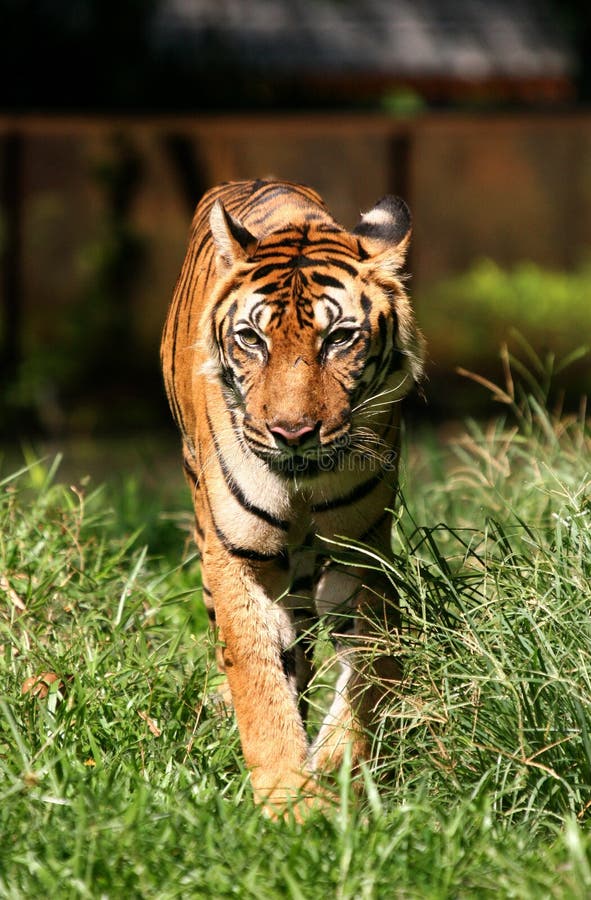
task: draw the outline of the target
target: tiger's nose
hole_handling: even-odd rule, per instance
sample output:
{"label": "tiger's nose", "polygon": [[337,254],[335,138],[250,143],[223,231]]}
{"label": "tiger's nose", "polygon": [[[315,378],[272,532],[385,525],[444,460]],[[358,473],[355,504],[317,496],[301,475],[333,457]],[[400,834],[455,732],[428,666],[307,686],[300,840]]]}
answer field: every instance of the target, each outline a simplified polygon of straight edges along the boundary
{"label": "tiger's nose", "polygon": [[312,437],[317,437],[320,427],[320,421],[313,425],[296,423],[294,426],[290,423],[285,423],[267,424],[268,429],[275,441],[277,446],[281,448],[288,447],[294,448],[310,442]]}

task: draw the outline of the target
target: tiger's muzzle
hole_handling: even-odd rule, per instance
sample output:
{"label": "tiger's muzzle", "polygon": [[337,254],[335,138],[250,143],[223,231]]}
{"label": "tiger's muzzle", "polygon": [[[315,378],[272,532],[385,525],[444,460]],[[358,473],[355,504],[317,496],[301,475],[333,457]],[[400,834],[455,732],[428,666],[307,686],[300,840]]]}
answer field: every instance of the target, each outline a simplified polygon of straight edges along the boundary
{"label": "tiger's muzzle", "polygon": [[296,423],[280,422],[267,423],[267,428],[272,436],[277,448],[282,451],[288,450],[296,452],[301,450],[317,448],[320,444],[320,438],[321,420],[311,425],[306,419]]}

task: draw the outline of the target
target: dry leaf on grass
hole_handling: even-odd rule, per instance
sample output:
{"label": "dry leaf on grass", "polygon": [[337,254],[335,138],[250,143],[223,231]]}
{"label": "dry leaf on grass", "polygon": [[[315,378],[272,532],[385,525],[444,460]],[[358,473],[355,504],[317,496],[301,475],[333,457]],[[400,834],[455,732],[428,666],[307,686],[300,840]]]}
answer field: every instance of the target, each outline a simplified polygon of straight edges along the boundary
{"label": "dry leaf on grass", "polygon": [[65,686],[63,682],[57,674],[50,672],[45,672],[38,675],[28,677],[23,683],[21,690],[21,694],[29,694],[40,699],[44,699],[48,696],[50,688],[54,683],[58,682],[57,690],[62,690]]}
{"label": "dry leaf on grass", "polygon": [[8,578],[4,575],[0,573],[0,590],[6,593],[9,599],[18,610],[22,612],[26,610],[26,606],[19,596],[9,583]]}
{"label": "dry leaf on grass", "polygon": [[158,726],[155,720],[148,716],[148,714],[144,711],[138,711],[138,715],[146,722],[151,733],[156,737],[161,736],[161,730]]}

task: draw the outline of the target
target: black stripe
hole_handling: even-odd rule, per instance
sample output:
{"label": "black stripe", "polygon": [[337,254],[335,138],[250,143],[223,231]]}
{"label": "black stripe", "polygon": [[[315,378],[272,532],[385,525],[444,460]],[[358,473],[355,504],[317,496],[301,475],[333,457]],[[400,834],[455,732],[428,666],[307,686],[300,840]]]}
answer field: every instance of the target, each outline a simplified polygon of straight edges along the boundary
{"label": "black stripe", "polygon": [[360,261],[364,261],[368,259],[369,255],[362,245],[358,239],[357,241],[357,249]]}
{"label": "black stripe", "polygon": [[[167,397],[173,418],[179,428],[180,432],[184,436],[186,432],[181,411],[176,392],[176,387],[174,383],[173,376],[169,379],[171,380],[165,379],[165,388]],[[174,362],[173,362],[171,371],[174,371]],[[163,359],[163,368],[164,366],[164,357]]]}
{"label": "black stripe", "polygon": [[248,428],[249,434],[259,436],[265,437],[265,433],[264,429],[258,427],[251,421],[247,421],[245,416],[244,425],[244,430],[246,434],[246,428]]}
{"label": "black stripe", "polygon": [[294,678],[296,674],[296,656],[294,647],[287,648],[282,648],[280,655],[282,668],[286,678],[289,679]]}
{"label": "black stripe", "polygon": [[[205,271],[202,275],[203,284],[209,284],[212,276],[212,272],[214,268],[216,263],[214,255],[210,253],[209,259],[207,263],[207,267]],[[188,318],[187,333],[189,333],[189,325],[191,321],[191,314],[189,314]]]}
{"label": "black stripe", "polygon": [[287,532],[290,524],[287,520],[283,520],[278,518],[263,508],[257,506],[247,498],[238,484],[233,479],[233,477],[227,468],[225,461],[219,454],[218,459],[223,476],[230,493],[247,512],[266,522],[271,525]]}
{"label": "black stripe", "polygon": [[170,391],[167,392],[170,400],[174,416],[182,434],[186,431],[184,419],[177,395],[176,386],[176,347],[180,316],[177,303],[175,310],[172,333],[170,351],[171,366],[170,367]]}
{"label": "black stripe", "polygon": [[365,368],[369,367],[370,365],[374,365],[376,369],[376,372],[372,378],[374,381],[377,374],[382,372],[382,367],[384,364],[384,360],[383,356],[381,352],[377,352],[372,354],[368,356],[365,362]]}
{"label": "black stripe", "polygon": [[405,356],[403,352],[397,348],[393,348],[391,359],[387,371],[387,375],[393,374],[396,371],[405,369]]}
{"label": "black stripe", "polygon": [[192,281],[197,259],[198,259],[203,249],[205,242],[210,236],[206,234],[196,249],[190,244],[175,289],[175,296],[177,299],[177,308],[180,313],[184,305],[191,293],[187,289]]}
{"label": "black stripe", "polygon": [[353,277],[357,277],[359,273],[357,269],[352,265],[342,260],[332,258],[326,261],[330,264],[345,271]]}
{"label": "black stripe", "polygon": [[255,283],[261,279],[265,278],[279,269],[288,269],[293,267],[293,261],[291,257],[286,260],[282,257],[282,261],[276,261],[262,266],[254,271],[251,276],[251,282]]}
{"label": "black stripe", "polygon": [[380,339],[382,344],[382,348],[384,348],[386,344],[387,340],[387,323],[385,314],[381,310],[378,315],[378,324]]}
{"label": "black stripe", "polygon": [[381,475],[377,475],[372,478],[356,486],[352,491],[347,494],[312,506],[310,510],[314,513],[323,512],[341,507],[355,502],[365,497],[382,481]]}
{"label": "black stripe", "polygon": [[251,514],[273,526],[286,532],[289,528],[290,523],[273,515],[273,514],[251,502],[246,496],[239,485],[235,481],[221,452],[209,414],[208,410],[206,410],[206,417],[208,426],[211,434],[215,449],[218,462],[227,487],[231,494],[246,511]]}
{"label": "black stripe", "polygon": [[344,287],[343,283],[339,280],[329,275],[324,274],[317,272],[313,272],[311,276],[312,280],[317,284],[324,286],[328,286],[340,289],[343,289]]}
{"label": "black stripe", "polygon": [[[195,259],[199,258],[202,253],[205,249],[207,244],[212,240],[211,235],[209,228],[207,228],[204,232],[196,246],[193,248],[194,256]],[[213,206],[213,201],[212,203],[209,212]]]}
{"label": "black stripe", "polygon": [[268,181],[264,183],[259,192],[259,196],[256,200],[256,208],[262,207],[265,204],[270,203],[271,210],[275,210],[275,206],[271,201],[289,194],[303,194],[307,196],[304,192],[300,191],[294,189],[294,185],[281,182]]}
{"label": "black stripe", "polygon": [[369,314],[372,307],[372,303],[370,298],[368,296],[365,291],[362,291],[360,299],[362,307],[367,319],[369,316]]}
{"label": "black stripe", "polygon": [[275,562],[279,564],[282,569],[289,569],[289,559],[286,549],[282,548],[279,552],[273,553],[265,553],[249,548],[241,547],[233,544],[218,525],[213,514],[209,497],[206,492],[207,501],[209,506],[211,519],[216,535],[229,554],[238,558],[256,562]]}
{"label": "black stripe", "polygon": [[[272,239],[266,239],[256,255],[255,259],[259,259],[260,257],[267,256],[274,250],[279,250],[282,248],[292,248],[297,240],[301,236],[299,230],[290,227],[273,233]],[[287,254],[281,254],[282,257]]]}
{"label": "black stripe", "polygon": [[[343,432],[346,427],[347,426],[341,423],[328,431],[324,432],[323,439],[327,444],[331,438],[338,433]],[[346,393],[348,392],[342,381],[337,378],[333,379],[336,380]]]}
{"label": "black stripe", "polygon": [[204,532],[196,516],[195,518],[195,530],[198,537],[202,540],[204,537]]}
{"label": "black stripe", "polygon": [[212,514],[212,521],[217,537],[229,554],[237,558],[258,562],[275,562],[279,563],[281,568],[289,568],[289,563],[287,553],[285,548],[278,552],[268,553],[260,552],[250,548],[241,547],[233,544],[219,527]]}
{"label": "black stripe", "polygon": [[[271,449],[268,445],[256,439],[250,432],[253,429],[249,429],[248,435],[245,428],[244,430],[244,436],[247,441],[249,445],[255,446],[260,448],[268,454],[270,453]],[[255,430],[255,434],[257,433]]]}
{"label": "black stripe", "polygon": [[233,544],[218,525],[214,516],[206,482],[203,484],[205,496],[214,530],[220,542],[229,554],[238,558],[261,562],[275,562],[283,570],[289,570],[289,556],[286,548],[284,546],[279,552],[269,553],[265,553],[249,548],[241,547]]}
{"label": "black stripe", "polygon": [[176,286],[170,314],[173,316],[170,352],[171,358],[170,374],[171,388],[169,395],[172,411],[182,433],[186,432],[184,416],[176,392],[176,352],[181,313],[190,294],[186,289],[188,284],[192,281],[199,253],[189,250]]}
{"label": "black stripe", "polygon": [[279,281],[274,280],[264,285],[257,286],[257,292],[266,296],[271,293],[280,289]]}
{"label": "black stripe", "polygon": [[228,407],[228,411],[231,419],[232,429],[237,441],[241,447],[244,442],[245,437],[243,427],[240,427],[236,419],[236,407]]}
{"label": "black stripe", "polygon": [[196,473],[191,465],[184,455],[182,463],[185,471],[189,476],[195,487],[198,488],[199,486],[199,479]]}

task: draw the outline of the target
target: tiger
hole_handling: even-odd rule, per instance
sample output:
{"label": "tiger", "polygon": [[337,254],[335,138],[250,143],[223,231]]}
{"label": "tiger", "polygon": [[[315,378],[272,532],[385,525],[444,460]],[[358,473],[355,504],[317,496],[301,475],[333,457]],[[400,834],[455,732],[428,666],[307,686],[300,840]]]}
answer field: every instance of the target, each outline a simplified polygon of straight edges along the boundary
{"label": "tiger", "polygon": [[[354,764],[371,757],[371,734],[383,697],[401,677],[399,660],[383,651],[383,629],[399,629],[399,607],[395,590],[379,564],[369,565],[362,548],[371,546],[373,559],[391,551],[391,519],[396,499],[401,426],[400,403],[423,376],[424,345],[401,274],[411,233],[411,214],[403,199],[385,195],[350,232],[336,222],[318,192],[302,184],[271,179],[227,182],[208,190],[198,204],[191,225],[187,250],[162,333],[161,360],[168,403],[181,436],[183,467],[192,496],[205,606],[217,639],[217,660],[237,722],[241,746],[255,801],[272,817],[323,802],[321,783],[342,764],[346,750]],[[307,689],[314,671],[314,627],[321,616],[334,637],[339,672],[333,699],[313,741],[307,739]],[[342,559],[343,536],[349,548],[359,547],[359,558]]]}

